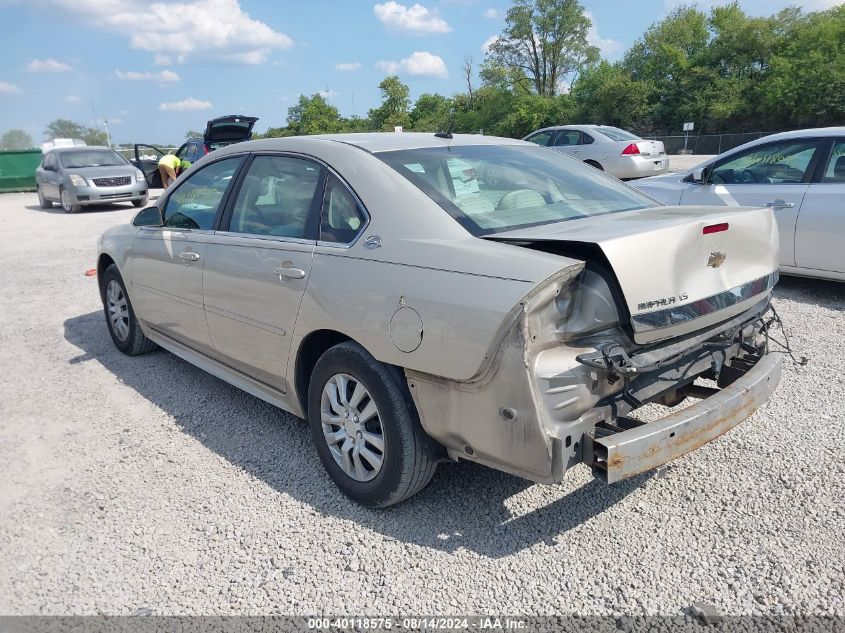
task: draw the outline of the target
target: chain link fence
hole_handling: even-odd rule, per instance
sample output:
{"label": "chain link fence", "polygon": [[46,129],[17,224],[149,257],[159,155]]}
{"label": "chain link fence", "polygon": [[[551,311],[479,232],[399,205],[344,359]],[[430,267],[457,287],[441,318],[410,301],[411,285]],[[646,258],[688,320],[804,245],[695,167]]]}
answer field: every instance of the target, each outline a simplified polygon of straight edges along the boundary
{"label": "chain link fence", "polygon": [[[694,154],[709,155],[717,155],[751,141],[773,133],[774,132],[749,132],[745,133],[708,134],[700,135],[689,135],[686,148]],[[663,142],[667,153],[671,155],[679,154],[684,148],[684,135],[671,135],[669,136],[650,136],[646,137]]]}

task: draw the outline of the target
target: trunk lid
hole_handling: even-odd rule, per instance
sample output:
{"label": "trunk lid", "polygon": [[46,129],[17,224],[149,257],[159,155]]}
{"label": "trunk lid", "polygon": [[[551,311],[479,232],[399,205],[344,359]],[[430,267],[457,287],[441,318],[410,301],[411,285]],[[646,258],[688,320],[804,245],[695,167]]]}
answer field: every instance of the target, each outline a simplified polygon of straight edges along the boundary
{"label": "trunk lid", "polygon": [[651,140],[640,140],[635,143],[640,151],[640,154],[646,156],[660,156],[665,155],[665,148],[663,142]]}
{"label": "trunk lid", "polygon": [[249,140],[251,138],[252,130],[258,119],[257,117],[249,117],[241,115],[226,115],[208,121],[204,137],[204,140],[207,145],[213,145],[220,146]]}
{"label": "trunk lid", "polygon": [[566,252],[565,242],[597,245],[607,258],[619,283],[637,343],[643,344],[675,337],[710,326],[742,312],[763,299],[777,279],[778,261],[778,232],[773,214],[770,208],[736,208],[693,206],[666,206],[604,215],[488,235],[489,239],[519,243],[560,242],[562,253]]}

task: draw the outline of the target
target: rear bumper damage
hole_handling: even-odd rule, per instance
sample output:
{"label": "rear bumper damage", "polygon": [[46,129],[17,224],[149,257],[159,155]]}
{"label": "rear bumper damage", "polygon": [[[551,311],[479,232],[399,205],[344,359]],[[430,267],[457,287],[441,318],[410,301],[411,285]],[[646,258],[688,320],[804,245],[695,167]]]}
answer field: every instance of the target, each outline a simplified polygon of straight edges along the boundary
{"label": "rear bumper damage", "polygon": [[769,398],[780,380],[782,355],[769,353],[748,368],[734,368],[738,375],[734,381],[719,390],[703,387],[691,390],[690,396],[705,396],[698,403],[652,422],[646,423],[622,416],[610,423],[600,422],[593,432],[585,435],[583,461],[591,467],[595,476],[607,483],[613,483],[656,468],[692,451],[724,434],[749,416]]}
{"label": "rear bumper damage", "polygon": [[[741,314],[688,337],[651,348],[629,348],[630,353],[613,354],[618,345],[579,346],[560,341],[554,301],[581,268],[564,271],[559,278],[526,297],[502,327],[476,377],[459,382],[406,369],[407,382],[425,431],[445,448],[447,457],[478,462],[537,482],[557,483],[569,468],[585,462],[597,478],[612,483],[658,467],[689,452],[725,433],[754,412],[771,395],[780,377],[781,355],[766,353],[763,318],[770,300],[769,291]],[[673,406],[688,397],[701,398],[696,404],[649,424],[628,417],[633,410],[651,402]],[[701,386],[699,379],[716,381],[718,388]]]}

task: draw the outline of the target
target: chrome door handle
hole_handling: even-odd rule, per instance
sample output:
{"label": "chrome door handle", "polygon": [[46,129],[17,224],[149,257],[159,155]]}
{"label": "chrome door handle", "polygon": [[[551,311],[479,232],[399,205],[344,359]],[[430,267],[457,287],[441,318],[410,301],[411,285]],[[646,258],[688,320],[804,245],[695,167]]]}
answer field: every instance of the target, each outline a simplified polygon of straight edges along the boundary
{"label": "chrome door handle", "polygon": [[274,273],[279,276],[280,280],[284,282],[287,279],[303,279],[305,276],[305,271],[301,269],[290,266],[282,266],[275,269]]}
{"label": "chrome door handle", "polygon": [[768,202],[763,206],[767,207],[771,207],[772,209],[783,208],[795,208],[795,203],[790,202],[786,202],[782,200],[775,200]]}
{"label": "chrome door handle", "polygon": [[187,262],[189,261],[194,262],[199,260],[200,256],[198,253],[190,251],[185,251],[179,254],[179,256],[181,259]]}

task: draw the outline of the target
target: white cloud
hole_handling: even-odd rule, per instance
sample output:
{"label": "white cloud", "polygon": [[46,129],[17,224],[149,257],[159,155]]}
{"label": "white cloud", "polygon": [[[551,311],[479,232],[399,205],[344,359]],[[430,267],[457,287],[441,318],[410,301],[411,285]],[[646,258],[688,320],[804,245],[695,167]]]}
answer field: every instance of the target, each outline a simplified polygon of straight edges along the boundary
{"label": "white cloud", "polygon": [[612,38],[602,38],[599,34],[595,19],[592,13],[588,11],[584,11],[584,15],[591,20],[591,25],[587,33],[587,40],[589,44],[598,47],[603,57],[611,59],[618,56],[623,50],[623,45]]}
{"label": "white cloud", "polygon": [[490,47],[498,40],[498,36],[492,35],[483,42],[480,47],[481,51],[485,53],[485,54],[489,52]]}
{"label": "white cloud", "polygon": [[242,64],[262,64],[273,50],[290,48],[295,44],[289,36],[272,28],[263,22],[251,18],[242,8],[239,0],[184,0],[180,2],[147,2],[143,0],[41,0],[42,4],[62,10],[84,22],[127,37],[131,48],[155,53],[154,61],[159,65],[166,65],[174,61],[183,62],[193,58],[217,59]]}
{"label": "white cloud", "polygon": [[158,109],[162,111],[176,111],[181,112],[205,110],[211,109],[213,107],[212,103],[206,100],[199,100],[192,97],[181,101],[161,103]]}
{"label": "white cloud", "polygon": [[70,103],[76,103],[81,101],[80,97],[74,95],[70,95],[66,97],[65,98],[65,102]]}
{"label": "white cloud", "polygon": [[65,63],[56,60],[52,58],[48,58],[43,60],[34,59],[26,65],[26,69],[28,72],[39,73],[57,73],[68,72],[72,70],[71,66]]}
{"label": "white cloud", "polygon": [[490,19],[497,19],[499,16],[499,11],[493,8],[489,8],[483,13],[483,17]]}
{"label": "white cloud", "polygon": [[163,70],[156,73],[148,71],[124,71],[116,70],[115,75],[119,80],[138,81],[152,81],[160,83],[170,83],[177,82],[181,79],[178,74],[169,70]]}
{"label": "white cloud", "polygon": [[410,33],[419,35],[424,34],[452,32],[452,28],[434,11],[419,4],[415,4],[409,7],[398,3],[394,0],[390,0],[382,4],[375,4],[373,10],[375,15],[385,26],[389,31]]}
{"label": "white cloud", "polygon": [[0,94],[19,94],[23,91],[17,86],[8,82],[0,81]]}
{"label": "white cloud", "polygon": [[442,58],[429,52],[423,51],[418,51],[413,53],[408,57],[399,61],[377,61],[376,67],[388,74],[405,73],[409,75],[420,76],[430,76],[444,78],[448,76],[448,71]]}
{"label": "white cloud", "polygon": [[361,68],[361,64],[358,62],[346,62],[342,63],[335,64],[335,69],[339,71],[347,72],[356,71]]}

